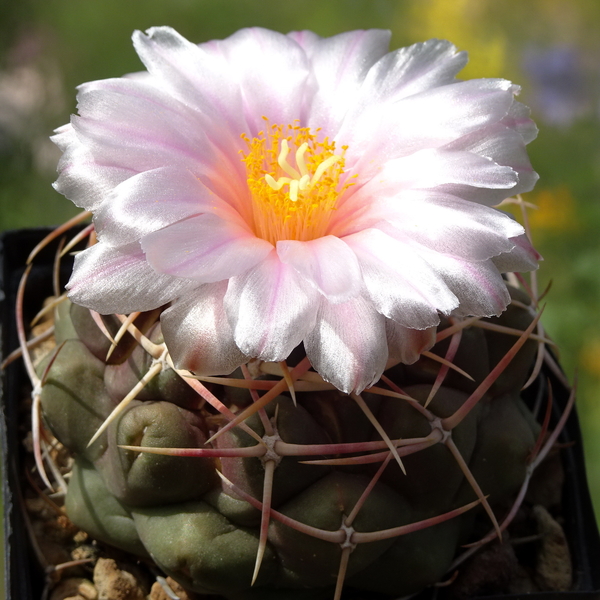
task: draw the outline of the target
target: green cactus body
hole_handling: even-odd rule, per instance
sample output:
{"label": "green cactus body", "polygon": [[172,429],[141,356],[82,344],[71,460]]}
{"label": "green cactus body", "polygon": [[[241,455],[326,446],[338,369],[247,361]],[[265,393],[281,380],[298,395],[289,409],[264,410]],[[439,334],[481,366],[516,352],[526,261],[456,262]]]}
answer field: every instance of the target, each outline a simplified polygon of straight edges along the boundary
{"label": "green cactus body", "polygon": [[[134,395],[91,446],[88,442],[110,414],[157,362],[128,333],[105,360],[111,345],[87,310],[65,302],[58,307],[56,317],[57,347],[39,367],[45,374],[41,398],[45,421],[54,434],[76,456],[65,506],[72,521],[102,541],[153,560],[168,574],[193,590],[239,600],[295,600],[331,598],[343,565],[346,588],[399,596],[413,593],[442,579],[462,543],[473,540],[469,532],[474,520],[488,530],[493,527],[482,505],[446,520],[430,521],[477,499],[479,495],[465,476],[465,468],[472,474],[492,507],[507,507],[526,477],[528,460],[541,429],[519,395],[535,358],[538,343],[529,339],[469,412],[455,424],[452,419],[519,337],[474,326],[465,329],[452,362],[472,376],[472,380],[450,369],[430,404],[424,408],[441,366],[429,355],[411,366],[399,365],[389,368],[384,381],[362,395],[362,403],[310,378],[297,385],[295,403],[285,389],[262,410],[208,443],[209,438],[233,416],[217,412],[205,399],[216,396],[236,415],[253,403],[241,371],[236,372],[240,388],[187,380],[164,364],[151,381]],[[524,331],[534,320],[528,299],[516,289],[510,292],[517,301],[499,318],[485,321]],[[143,314],[134,322],[156,349],[162,346],[158,312]],[[267,390],[281,379],[259,371],[248,385]],[[402,469],[372,421],[379,423],[401,454]],[[120,325],[115,317],[102,319],[113,336]],[[445,357],[450,337],[436,345],[432,352]],[[181,449],[169,455],[146,452],[153,447]],[[252,587],[256,557],[261,545],[265,551]],[[422,520],[429,526],[415,531],[403,529]]]}

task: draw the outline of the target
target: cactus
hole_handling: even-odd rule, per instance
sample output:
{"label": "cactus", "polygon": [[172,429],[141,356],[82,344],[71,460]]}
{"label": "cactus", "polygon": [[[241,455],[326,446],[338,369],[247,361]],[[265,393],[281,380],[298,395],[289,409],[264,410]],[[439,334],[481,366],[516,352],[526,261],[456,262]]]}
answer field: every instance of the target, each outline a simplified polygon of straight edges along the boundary
{"label": "cactus", "polygon": [[133,33],[134,46],[148,71],[137,76],[88,83],[79,87],[78,114],[52,138],[63,152],[55,188],[93,215],[89,247],[77,254],[66,297],[55,300],[55,347],[33,370],[21,326],[21,342],[34,386],[33,429],[37,467],[47,487],[38,414],[74,458],[65,507],[73,522],[104,542],[154,561],[165,573],[191,591],[239,600],[406,596],[442,580],[480,546],[502,535],[520,507],[533,472],[552,446],[566,416],[552,431],[520,392],[536,382],[543,362],[557,370],[542,327],[534,275],[528,285],[519,273],[537,269],[539,258],[522,224],[494,207],[504,202],[525,205],[518,194],[531,190],[537,178],[524,149],[537,133],[513,83],[498,79],[460,81],[455,77],[468,59],[449,42],[434,39],[387,54],[389,34],[380,30],[348,32],[325,40],[309,32],[278,33],[258,28],[243,30],[226,39],[196,46],[167,26]]}
{"label": "cactus", "polygon": [[46,427],[75,456],[65,504],[70,520],[97,539],[138,556],[152,559],[161,570],[190,590],[237,600],[267,599],[340,598],[342,592],[366,597],[375,592],[390,598],[412,594],[443,579],[465,551],[460,548],[467,542],[483,544],[502,534],[518,507],[533,471],[551,446],[560,427],[546,441],[547,423],[540,426],[520,391],[536,377],[531,372],[546,344],[536,305],[523,290],[510,286],[512,303],[502,317],[442,321],[437,332],[437,344],[413,365],[396,364],[387,369],[379,382],[360,394],[343,394],[311,370],[300,347],[283,363],[248,362],[228,377],[200,377],[174,368],[164,344],[158,310],[125,317],[114,315],[101,317],[61,296],[53,311],[55,346],[36,364],[37,391]]}

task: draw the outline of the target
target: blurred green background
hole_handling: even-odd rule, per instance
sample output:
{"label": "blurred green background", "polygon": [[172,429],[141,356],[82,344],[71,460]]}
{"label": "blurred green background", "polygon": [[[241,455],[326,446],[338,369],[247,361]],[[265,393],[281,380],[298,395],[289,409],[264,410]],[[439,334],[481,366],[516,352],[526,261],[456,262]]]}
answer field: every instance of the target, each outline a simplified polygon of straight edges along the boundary
{"label": "blurred green background", "polygon": [[534,243],[545,258],[540,273],[540,289],[553,280],[544,319],[548,332],[559,343],[563,365],[571,379],[578,372],[578,407],[583,427],[589,477],[598,515],[600,509],[600,322],[597,316],[600,298],[600,25],[600,2],[593,0],[335,0],[22,0],[4,0],[0,15],[0,230],[60,223],[76,212],[72,204],[51,189],[59,153],[47,139],[54,128],[66,122],[75,108],[75,85],[85,81],[116,76],[142,68],[129,40],[133,30],[169,24],[195,43],[225,37],[242,27],[258,25],[285,32],[296,29],[311,29],[324,37],[355,28],[387,28],[393,30],[392,48],[434,37],[449,39],[472,57],[462,77],[506,77],[522,85],[521,100],[530,106],[541,132],[529,148],[532,161],[541,178],[537,188],[525,198],[539,207],[530,214]]}

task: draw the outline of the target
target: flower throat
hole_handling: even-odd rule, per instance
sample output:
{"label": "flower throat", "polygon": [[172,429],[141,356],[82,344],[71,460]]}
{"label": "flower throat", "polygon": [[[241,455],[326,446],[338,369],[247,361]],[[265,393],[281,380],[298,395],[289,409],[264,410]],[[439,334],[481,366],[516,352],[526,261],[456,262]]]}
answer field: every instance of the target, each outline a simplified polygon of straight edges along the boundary
{"label": "flower throat", "polygon": [[275,244],[281,240],[293,240],[306,241],[325,236],[331,214],[341,193],[352,184],[346,184],[340,188],[340,179],[344,171],[344,154],[347,146],[342,147],[342,153],[335,153],[335,143],[326,138],[322,141],[317,140],[318,129],[315,133],[298,125],[270,125],[264,116],[267,127],[251,140],[246,134],[241,135],[248,147],[248,153],[242,153],[248,176],[247,182],[252,196],[255,235]]}

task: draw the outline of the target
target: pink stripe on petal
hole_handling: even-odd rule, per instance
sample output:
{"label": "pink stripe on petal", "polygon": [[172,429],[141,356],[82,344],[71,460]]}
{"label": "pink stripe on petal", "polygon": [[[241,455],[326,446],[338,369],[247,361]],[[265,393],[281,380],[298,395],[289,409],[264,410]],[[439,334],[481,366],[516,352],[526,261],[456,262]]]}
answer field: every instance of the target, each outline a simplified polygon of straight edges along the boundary
{"label": "pink stripe on petal", "polygon": [[331,136],[337,131],[348,109],[356,103],[356,97],[371,66],[387,52],[389,46],[390,32],[382,30],[360,30],[347,32],[328,38],[322,38],[309,31],[295,32],[287,34],[300,45],[307,54],[317,85],[314,95],[310,100],[310,116],[307,123],[314,128],[321,128]]}
{"label": "pink stripe on petal", "polygon": [[158,88],[155,81],[149,82],[127,79],[113,79],[82,85],[78,96],[81,117],[73,117],[73,125],[81,142],[86,144],[95,160],[101,163],[117,162],[138,172],[175,164],[196,174],[206,174],[211,188],[222,197],[237,205],[236,193],[231,193],[232,184],[236,190],[246,182],[246,174],[238,151],[243,145],[239,137],[242,125],[230,132],[224,125],[223,120],[216,117],[200,113],[184,105],[162,88]]}
{"label": "pink stripe on petal", "polygon": [[241,217],[226,203],[205,187],[197,177],[188,171],[174,166],[169,166],[142,173],[130,178],[116,187],[105,202],[99,207],[94,216],[94,224],[101,240],[111,245],[121,245],[138,240],[145,235],[197,214],[207,212],[243,224]]}
{"label": "pink stripe on petal", "polygon": [[100,243],[76,255],[72,277],[66,287],[73,302],[92,309],[102,314],[123,313],[152,310],[167,303],[197,286],[197,282],[155,272],[146,261],[143,252],[137,243],[117,248],[108,247]]}
{"label": "pink stripe on petal", "polygon": [[493,260],[473,262],[437,253],[433,253],[421,247],[420,253],[457,297],[461,304],[451,313],[455,316],[463,317],[472,316],[498,316],[505,310],[510,300],[510,296],[507,290],[505,282],[495,266]]}
{"label": "pink stripe on petal", "polygon": [[510,252],[493,257],[492,261],[499,272],[503,273],[508,272],[524,272],[539,269],[538,261],[544,260],[540,254],[534,249],[526,235],[526,234],[510,239],[516,246]]}
{"label": "pink stripe on petal", "polygon": [[[525,143],[518,131],[509,128],[505,123],[501,121],[465,136],[445,146],[442,150],[449,151],[468,151],[489,158],[498,164],[510,166],[518,175],[518,184],[510,190],[511,196],[531,190],[539,177],[532,167],[525,148]],[[501,193],[490,193],[479,190],[466,190],[462,194],[460,191],[457,195],[482,204],[491,205],[499,203],[506,196]]]}
{"label": "pink stripe on petal", "polygon": [[345,301],[357,295],[361,289],[362,281],[358,260],[350,248],[339,238],[332,236],[327,236],[313,240],[304,242],[292,240],[278,241],[277,246],[277,253],[282,262],[290,265],[330,301],[336,303]]}
{"label": "pink stripe on petal", "polygon": [[[523,232],[522,226],[508,215],[498,210],[466,201],[446,194],[416,191],[403,194],[395,201],[391,200],[382,204],[388,207],[387,221],[392,227],[383,222],[374,226],[402,242],[409,240],[416,241],[434,251],[453,255],[472,260],[485,260],[510,251],[515,247],[512,239]],[[386,213],[384,208],[380,214]]]}
{"label": "pink stripe on petal", "polygon": [[356,254],[362,271],[366,290],[377,311],[406,327],[417,329],[424,329],[437,325],[439,321],[438,311],[447,315],[458,307],[458,300],[443,280],[439,273],[408,245],[401,243],[380,231],[375,229],[370,229],[347,237],[343,239]]}
{"label": "pink stripe on petal", "polygon": [[202,283],[208,283],[224,280],[240,274],[254,266],[266,257],[273,248],[271,244],[255,236],[248,228],[230,220],[226,220],[212,214],[201,214],[176,223],[144,236],[140,242],[149,263],[156,271],[180,277],[188,277]]}
{"label": "pink stripe on petal", "polygon": [[[243,105],[241,90],[233,72],[222,52],[211,52],[208,44],[199,46],[190,42],[170,27],[155,27],[148,30],[145,35],[137,30],[133,36],[134,47],[150,73],[155,79],[188,106],[206,117],[207,127],[218,136],[219,129],[226,138],[244,130]],[[222,41],[214,43],[220,48]]]}
{"label": "pink stripe on petal", "polygon": [[341,304],[322,303],[315,326],[304,342],[307,355],[312,365],[326,381],[330,382],[343,392],[348,393],[354,392],[359,393],[376,382],[380,377],[386,365],[388,354],[385,327],[385,318],[375,310],[369,301],[360,296]]}
{"label": "pink stripe on petal", "polygon": [[296,119],[305,120],[307,104],[306,100],[314,91],[314,82],[310,77],[309,63],[305,53],[293,40],[280,33],[256,27],[241,30],[219,43],[220,50],[227,61],[232,76],[239,86],[243,99],[243,113],[249,129],[245,132],[254,138],[265,125],[263,117],[267,117],[271,124],[290,124]]}
{"label": "pink stripe on petal", "polygon": [[88,147],[75,138],[66,149],[58,164],[59,177],[53,186],[59,193],[63,194],[77,206],[89,210],[95,210],[105,199],[115,186],[139,172],[137,170],[124,166],[117,161],[100,161],[95,158]]}
{"label": "pink stripe on petal", "polygon": [[[335,141],[349,145],[346,155],[348,167],[353,169],[366,179],[376,176],[381,165],[391,159],[406,156],[423,149],[439,148],[465,135],[499,121],[506,115],[513,101],[514,86],[509,81],[488,79],[466,81],[442,86],[409,97],[392,104],[380,106],[376,104],[347,120],[348,127],[343,126]],[[397,131],[398,135],[389,136],[389,131]]]}
{"label": "pink stripe on petal", "polygon": [[375,102],[386,102],[395,101],[437,87],[456,82],[456,74],[465,66],[468,60],[467,52],[458,52],[456,46],[445,40],[431,39],[427,41],[393,51],[381,58],[370,70],[356,102],[366,105]]}
{"label": "pink stripe on petal", "polygon": [[281,262],[273,249],[268,257],[254,268],[240,276],[231,278],[225,298],[225,308],[238,346],[244,354],[268,361],[280,361],[286,359],[294,348],[301,342],[314,325],[317,310],[321,302],[318,292],[303,279],[292,267]]}
{"label": "pink stripe on petal", "polygon": [[229,374],[249,359],[239,349],[235,343],[223,306],[223,298],[227,289],[227,282],[219,282],[201,286],[180,298],[169,308],[161,314],[161,321],[165,342],[176,367],[190,370],[196,374],[211,375],[224,375]]}

